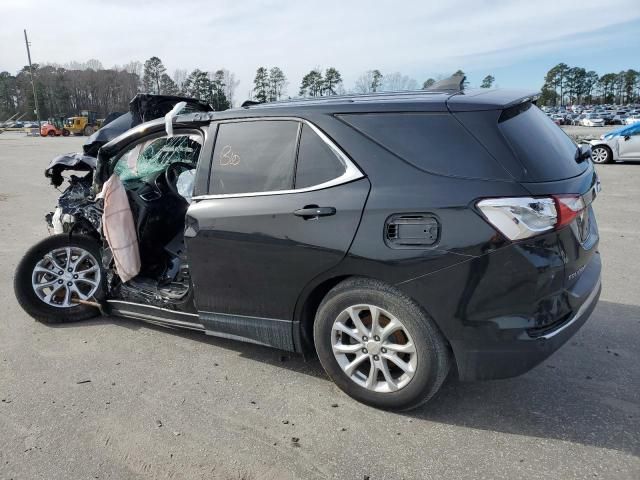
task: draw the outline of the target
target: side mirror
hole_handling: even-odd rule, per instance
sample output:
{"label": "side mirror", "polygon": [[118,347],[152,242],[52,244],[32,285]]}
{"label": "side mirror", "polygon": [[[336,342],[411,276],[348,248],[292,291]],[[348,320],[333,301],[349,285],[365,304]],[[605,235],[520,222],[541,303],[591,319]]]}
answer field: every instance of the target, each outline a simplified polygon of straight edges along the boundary
{"label": "side mirror", "polygon": [[630,136],[628,135],[626,135],[623,137],[625,141],[628,141],[630,138]]}
{"label": "side mirror", "polygon": [[591,145],[587,144],[581,144],[579,148],[579,158],[576,159],[576,161],[580,162],[580,161],[591,158]]}

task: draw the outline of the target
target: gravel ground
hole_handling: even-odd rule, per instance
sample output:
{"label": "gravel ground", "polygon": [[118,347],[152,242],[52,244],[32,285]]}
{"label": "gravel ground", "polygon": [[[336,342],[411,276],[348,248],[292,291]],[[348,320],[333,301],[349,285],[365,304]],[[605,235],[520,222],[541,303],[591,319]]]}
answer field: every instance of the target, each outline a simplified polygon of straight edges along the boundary
{"label": "gravel ground", "polygon": [[79,149],[82,138],[31,138],[7,133],[0,135],[0,306],[0,479],[132,479],[136,478],[243,479],[418,479],[433,478],[640,479],[640,286],[637,250],[640,239],[640,165],[621,164],[598,166],[604,189],[595,206],[599,221],[604,271],[602,298],[590,320],[568,344],[535,370],[515,379],[479,383],[448,383],[428,405],[404,415],[378,411],[350,400],[325,377],[318,363],[270,349],[114,318],[104,318],[82,323],[52,327],[33,322],[16,303],[12,288],[13,271],[24,250],[47,234],[42,216],[53,207],[58,193],[48,185],[42,171],[55,154]]}

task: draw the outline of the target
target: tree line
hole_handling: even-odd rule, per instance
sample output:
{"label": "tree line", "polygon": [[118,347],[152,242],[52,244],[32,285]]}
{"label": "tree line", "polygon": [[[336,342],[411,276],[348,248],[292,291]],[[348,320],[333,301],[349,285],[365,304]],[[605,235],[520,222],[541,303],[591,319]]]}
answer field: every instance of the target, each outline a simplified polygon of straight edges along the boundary
{"label": "tree line", "polygon": [[[170,76],[161,60],[154,56],[143,63],[135,61],[124,65],[105,69],[98,60],[93,59],[83,63],[74,62],[64,65],[50,64],[33,66],[38,105],[42,119],[53,117],[77,115],[80,110],[93,110],[104,116],[111,112],[128,112],[128,102],[139,92],[187,96],[201,99],[209,103],[217,110],[229,109],[233,102],[235,90],[239,82],[233,73],[225,69],[220,69],[210,72],[196,69],[189,73],[185,70],[177,70]],[[27,114],[22,119],[35,119],[35,102],[29,69],[26,65],[15,76],[6,71],[0,72],[0,122],[19,112]]]}
{"label": "tree line", "polygon": [[[101,115],[116,111],[127,112],[129,100],[139,92],[189,96],[209,102],[217,112],[230,108],[234,103],[235,91],[239,83],[234,73],[224,68],[212,71],[197,69],[191,71],[176,69],[171,76],[159,57],[154,56],[143,63],[136,61],[105,69],[100,61],[93,59],[80,63],[33,65],[39,106],[42,118],[73,115],[82,110],[95,110]],[[633,69],[599,76],[596,72],[560,63],[549,70],[545,76],[539,103],[547,105],[562,105],[574,103],[630,103],[640,101],[640,72]],[[371,69],[358,76],[353,87],[347,91],[340,71],[333,67],[324,68],[316,67],[304,75],[295,94],[304,97],[314,97],[353,93],[371,93],[383,91],[403,91],[429,88],[442,78],[427,78],[420,86],[416,80],[399,72],[384,73],[379,69]],[[25,119],[33,119],[35,106],[29,69],[26,65],[15,75],[5,71],[0,72],[0,121],[8,118],[17,112],[26,112]],[[260,66],[256,71],[250,95],[252,100],[260,102],[276,101],[288,97],[287,87],[289,83],[284,71],[278,66],[268,67]],[[480,88],[491,88],[495,83],[494,75],[487,75],[481,81]],[[463,70],[457,70],[454,75],[464,75]]]}
{"label": "tree line", "polygon": [[561,106],[575,103],[598,104],[608,103],[625,104],[640,101],[640,72],[630,69],[616,73],[607,73],[600,76],[593,70],[588,71],[581,67],[571,67],[564,63],[559,63],[547,72],[539,101],[543,105]]}

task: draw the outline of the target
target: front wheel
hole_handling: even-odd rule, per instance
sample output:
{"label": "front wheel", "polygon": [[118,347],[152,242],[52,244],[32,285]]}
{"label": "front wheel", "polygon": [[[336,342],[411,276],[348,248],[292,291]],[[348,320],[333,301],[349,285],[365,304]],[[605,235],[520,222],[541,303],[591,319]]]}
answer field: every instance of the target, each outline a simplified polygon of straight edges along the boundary
{"label": "front wheel", "polygon": [[428,314],[411,299],[391,286],[374,280],[354,278],[342,282],[329,292],[317,311],[314,327],[314,341],[319,358],[325,370],[339,388],[356,400],[378,408],[398,410],[407,410],[417,407],[431,398],[439,389],[446,377],[450,366],[450,354],[444,338]]}
{"label": "front wheel", "polygon": [[47,238],[39,242],[28,250],[18,265],[14,280],[14,289],[17,300],[25,311],[36,320],[45,323],[60,323],[84,320],[98,315],[99,311],[91,306],[78,303],[78,300],[93,301],[100,300],[103,295],[104,274],[101,267],[99,246],[93,238],[77,235],[59,234]]}
{"label": "front wheel", "polygon": [[612,159],[612,153],[610,149],[604,146],[600,145],[592,148],[592,160],[594,163],[601,164],[610,163]]}

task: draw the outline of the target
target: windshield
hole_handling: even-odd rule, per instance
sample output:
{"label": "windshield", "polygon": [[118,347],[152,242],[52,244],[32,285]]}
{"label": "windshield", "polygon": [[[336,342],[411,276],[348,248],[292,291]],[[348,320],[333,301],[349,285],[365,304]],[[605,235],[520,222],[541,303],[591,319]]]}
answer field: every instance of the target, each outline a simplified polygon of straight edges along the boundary
{"label": "windshield", "polygon": [[196,166],[201,146],[201,137],[195,133],[190,135],[178,135],[171,137],[160,137],[139,143],[128,149],[114,160],[115,166],[113,171],[124,183],[135,181],[146,181],[151,180],[161,173],[165,171],[169,164],[177,162],[184,162]]}

